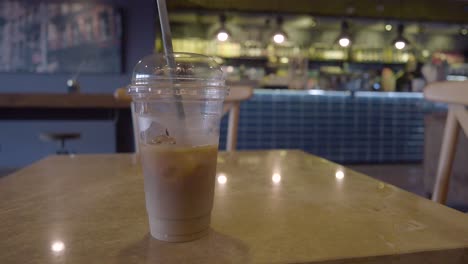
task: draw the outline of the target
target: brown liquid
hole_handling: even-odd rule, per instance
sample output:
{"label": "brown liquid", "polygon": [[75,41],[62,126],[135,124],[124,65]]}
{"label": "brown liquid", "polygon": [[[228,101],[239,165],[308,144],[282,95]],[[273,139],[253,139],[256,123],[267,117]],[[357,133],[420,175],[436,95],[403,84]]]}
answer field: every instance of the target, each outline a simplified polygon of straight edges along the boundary
{"label": "brown liquid", "polygon": [[[213,204],[213,199],[216,169],[217,154],[218,146],[216,145],[193,147],[185,147],[153,145],[146,145],[142,144],[140,152],[145,184],[146,205],[148,214],[150,219],[163,219],[168,221],[190,219],[206,216],[210,214]],[[182,230],[180,235],[187,231]],[[168,233],[174,233],[170,229]]]}

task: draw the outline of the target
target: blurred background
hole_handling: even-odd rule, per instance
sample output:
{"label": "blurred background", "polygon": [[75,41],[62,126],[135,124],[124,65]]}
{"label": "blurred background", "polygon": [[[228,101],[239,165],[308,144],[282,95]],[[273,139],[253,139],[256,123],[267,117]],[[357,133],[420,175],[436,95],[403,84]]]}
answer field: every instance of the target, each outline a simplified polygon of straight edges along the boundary
{"label": "blurred background", "polygon": [[[426,84],[444,80],[463,81],[468,79],[468,1],[460,0],[435,1],[413,0],[400,1],[386,0],[323,1],[307,0],[276,1],[258,0],[173,0],[168,3],[174,50],[214,56],[223,67],[229,86],[246,85],[256,88],[253,97],[241,105],[237,149],[242,150],[265,149],[299,149],[341,163],[424,196],[429,196],[440,146],[447,105],[426,101],[422,93]],[[52,0],[35,1],[3,0],[0,4],[0,173],[4,175],[61,150],[57,140],[43,135],[49,133],[70,133],[80,135],[65,142],[68,153],[105,153],[133,151],[127,131],[131,126],[128,107],[114,102],[112,94],[129,83],[133,67],[143,56],[162,49],[155,1],[137,0],[133,1],[115,0],[78,1]],[[462,137],[454,169],[466,181],[467,138]],[[453,205],[468,200],[466,191],[451,192]],[[221,124],[220,150],[225,148],[227,122],[226,117]],[[63,100],[51,95],[71,95]]]}

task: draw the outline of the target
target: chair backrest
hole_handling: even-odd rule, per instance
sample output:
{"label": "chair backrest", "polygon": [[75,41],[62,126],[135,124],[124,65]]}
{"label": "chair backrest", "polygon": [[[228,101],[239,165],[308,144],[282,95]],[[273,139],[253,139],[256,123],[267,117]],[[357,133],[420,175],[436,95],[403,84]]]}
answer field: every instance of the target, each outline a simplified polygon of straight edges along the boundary
{"label": "chair backrest", "polygon": [[439,159],[432,200],[444,204],[447,198],[452,167],[455,156],[457,143],[457,138],[461,127],[466,135],[468,135],[468,112],[466,109],[466,105],[468,105],[468,81],[462,82],[438,82],[430,84],[425,88],[424,95],[426,99],[439,102],[443,102],[448,104],[448,111]]}
{"label": "chair backrest", "polygon": [[449,104],[449,111],[452,111],[456,118],[459,123],[463,129],[466,135],[468,135],[468,113],[465,108],[468,104],[468,81],[447,81],[443,82],[436,82],[429,85],[425,88],[424,93],[425,98],[432,101],[443,102]]}
{"label": "chair backrest", "polygon": [[249,86],[231,86],[230,88],[229,95],[225,98],[225,102],[223,108],[223,115],[229,112],[228,127],[227,133],[226,150],[231,151],[236,150],[237,146],[238,125],[239,121],[240,113],[240,103],[252,97],[253,93],[253,88]]}
{"label": "chair backrest", "polygon": [[[229,151],[235,150],[237,145],[237,134],[240,111],[240,104],[241,102],[249,99],[253,94],[253,88],[249,86],[231,86],[228,96],[225,98],[225,102],[223,108],[223,115],[229,112],[229,116],[227,136],[226,149]],[[128,95],[126,88],[119,88],[114,92],[114,96],[116,100],[122,101],[130,103],[132,99],[130,95]],[[134,110],[132,104],[132,119],[134,130],[135,150],[138,151],[138,139],[136,131],[136,119],[134,116]]]}
{"label": "chair backrest", "polygon": [[427,86],[424,91],[424,95],[426,99],[433,101],[443,102],[451,104],[457,104],[468,105],[468,81],[462,81],[464,82],[456,81],[448,81],[444,82],[438,82],[432,83]]}

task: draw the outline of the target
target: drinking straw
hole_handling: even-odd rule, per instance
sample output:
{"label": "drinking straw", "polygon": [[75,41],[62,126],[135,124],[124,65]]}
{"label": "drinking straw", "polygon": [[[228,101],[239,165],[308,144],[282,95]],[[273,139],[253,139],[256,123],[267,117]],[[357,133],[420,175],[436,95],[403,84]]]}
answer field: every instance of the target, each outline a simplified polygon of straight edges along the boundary
{"label": "drinking straw", "polygon": [[[176,71],[176,64],[174,60],[172,41],[171,33],[167,9],[166,2],[165,0],[156,0],[159,14],[159,18],[161,26],[162,38],[165,56],[168,65],[172,71]],[[180,120],[184,119],[185,115],[183,105],[181,101],[181,96],[177,94],[175,96],[178,113]],[[170,72],[171,80],[173,76],[173,72]]]}

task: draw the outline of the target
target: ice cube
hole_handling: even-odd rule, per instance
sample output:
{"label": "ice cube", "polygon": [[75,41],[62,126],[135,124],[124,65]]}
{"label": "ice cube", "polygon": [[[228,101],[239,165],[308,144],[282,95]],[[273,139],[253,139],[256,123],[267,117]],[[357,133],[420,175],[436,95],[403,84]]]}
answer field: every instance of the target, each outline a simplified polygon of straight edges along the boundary
{"label": "ice cube", "polygon": [[172,145],[176,144],[176,139],[170,136],[164,135],[159,135],[152,139],[151,140],[150,144],[154,144],[161,145],[163,144],[168,145]]}
{"label": "ice cube", "polygon": [[145,130],[140,133],[140,137],[141,141],[147,144],[162,144],[171,145],[176,144],[176,142],[175,138],[170,136],[169,131],[165,127],[160,124],[156,122],[151,122],[150,126]]}

